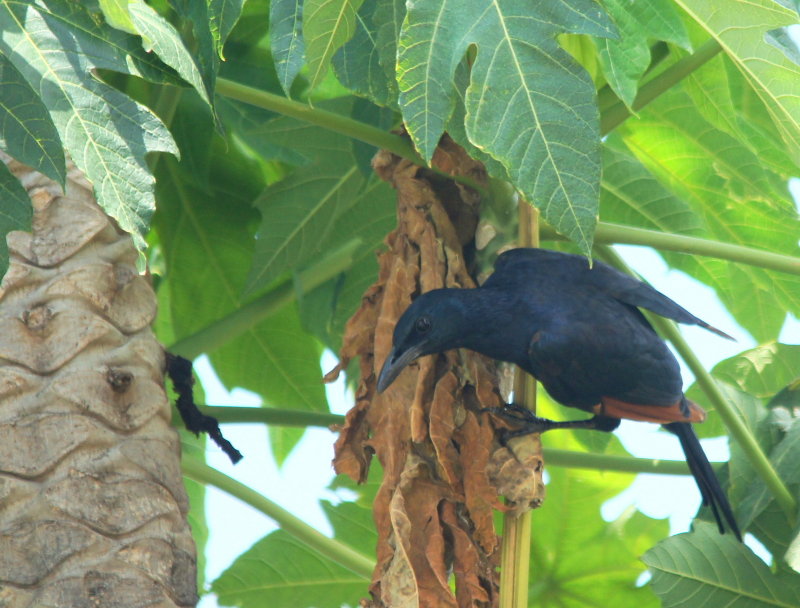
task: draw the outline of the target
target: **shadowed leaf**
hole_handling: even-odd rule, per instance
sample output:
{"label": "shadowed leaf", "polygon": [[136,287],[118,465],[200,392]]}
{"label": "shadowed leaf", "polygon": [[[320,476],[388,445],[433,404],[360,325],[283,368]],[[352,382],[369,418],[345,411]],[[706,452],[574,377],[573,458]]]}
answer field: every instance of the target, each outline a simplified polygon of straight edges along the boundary
{"label": "shadowed leaf", "polygon": [[732,608],[793,607],[800,603],[800,575],[774,576],[766,565],[747,547],[729,535],[719,535],[714,526],[706,523],[697,523],[693,533],[682,534],[666,539],[645,554],[642,559],[653,573],[652,588],[661,599],[665,608],[685,606],[686,598],[691,598],[694,606],[727,606]]}

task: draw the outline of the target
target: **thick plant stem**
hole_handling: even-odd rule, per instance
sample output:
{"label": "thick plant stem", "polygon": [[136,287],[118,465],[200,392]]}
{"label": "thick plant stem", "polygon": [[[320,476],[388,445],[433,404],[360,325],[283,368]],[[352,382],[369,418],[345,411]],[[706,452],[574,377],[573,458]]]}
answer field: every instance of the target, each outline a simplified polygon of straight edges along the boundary
{"label": "thick plant stem", "polygon": [[[667,233],[641,228],[605,222],[599,222],[596,229],[594,243],[599,244],[620,244],[645,245],[659,250],[704,256],[719,259],[739,262],[754,266],[800,275],[800,258],[749,247],[684,235]],[[541,229],[541,240],[568,240],[563,236],[558,234],[552,227],[546,226]]]}
{"label": "thick plant stem", "polygon": [[318,553],[368,580],[371,578],[374,567],[374,562],[338,540],[327,537],[278,505],[247,486],[207,465],[194,458],[185,457],[182,462],[183,473],[188,477],[201,483],[214,486],[246,503],[265,514],[279,524],[280,528],[305,544]]}
{"label": "thick plant stem", "polygon": [[[644,473],[670,475],[689,475],[690,471],[685,461],[680,461],[640,458],[583,452],[550,448],[543,448],[543,454],[548,466],[552,466],[621,472],[635,474]],[[723,463],[712,463],[712,467]]]}
{"label": "thick plant stem", "polygon": [[[670,341],[695,375],[698,384],[705,394],[709,402],[719,414],[731,435],[738,443],[786,515],[792,526],[796,520],[797,502],[779,476],[752,434],[727,400],[709,372],[706,370],[682,336],[675,323],[657,315],[648,314],[648,319],[658,331]],[[603,246],[598,248],[598,252],[605,261],[626,272],[633,274],[619,255],[609,247]]]}
{"label": "thick plant stem", "polygon": [[[548,466],[555,466],[624,472],[636,474],[641,473],[677,475],[686,475],[690,474],[685,461],[640,458],[548,448],[544,448],[543,453]],[[221,423],[261,423],[279,426],[320,427],[328,427],[335,424],[343,424],[345,420],[343,415],[272,408],[233,406],[207,406],[202,407],[203,413],[214,417]],[[718,465],[723,463],[711,463]]]}
{"label": "thick plant stem", "polygon": [[506,515],[504,519],[505,523],[504,528],[501,556],[500,608],[523,608],[527,607],[530,558],[531,528],[531,512],[529,511],[517,517]]}
{"label": "thick plant stem", "polygon": [[[222,78],[217,79],[216,92],[224,96],[284,115],[299,119],[389,151],[400,157],[424,167],[429,166],[408,139],[354,119],[300,102],[294,101],[285,97]],[[450,175],[434,168],[428,167],[432,171],[469,187],[485,196],[486,192],[473,180],[467,177]]]}
{"label": "thick plant stem", "polygon": [[[716,40],[711,39],[704,44],[693,54],[684,58],[668,68],[641,87],[632,105],[632,112],[640,110],[663,93],[709,61],[723,49]],[[631,111],[621,100],[602,112],[600,134],[605,135],[621,124],[631,115]]]}
{"label": "thick plant stem", "polygon": [[279,426],[316,427],[328,427],[335,424],[344,424],[346,418],[341,415],[319,412],[313,412],[262,407],[224,406],[206,406],[201,409],[206,414],[212,416],[222,423],[261,423]]}
{"label": "thick plant stem", "polygon": [[204,353],[210,352],[236,336],[245,332],[258,323],[276,312],[295,298],[294,290],[291,282],[287,280],[262,296],[198,331],[170,345],[167,349],[171,353],[183,356],[188,359],[192,359]]}
{"label": "thick plant stem", "polygon": [[[503,536],[501,552],[500,603],[500,608],[526,608],[528,604],[528,596],[531,544],[531,511],[527,511],[518,516],[508,513],[504,514],[503,522]],[[539,241],[538,211],[523,200],[519,202],[519,240],[522,247],[538,247]],[[536,412],[536,384],[534,379],[522,370],[516,368],[514,382],[514,402]]]}
{"label": "thick plant stem", "polygon": [[218,94],[287,116],[299,119],[345,135],[390,151],[399,156],[421,165],[426,165],[409,140],[381,129],[342,115],[315,107],[309,104],[292,100],[284,96],[275,94],[222,78],[218,78],[216,90]]}

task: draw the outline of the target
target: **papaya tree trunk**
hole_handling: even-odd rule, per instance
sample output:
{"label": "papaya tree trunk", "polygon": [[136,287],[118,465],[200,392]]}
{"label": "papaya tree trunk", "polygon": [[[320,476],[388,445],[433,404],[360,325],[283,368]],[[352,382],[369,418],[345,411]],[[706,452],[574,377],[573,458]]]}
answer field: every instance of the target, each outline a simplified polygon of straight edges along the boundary
{"label": "papaya tree trunk", "polygon": [[196,604],[196,551],[186,518],[188,505],[181,474],[178,436],[170,426],[170,406],[164,390],[164,352],[150,329],[157,307],[148,278],[136,272],[137,255],[131,239],[97,206],[90,183],[72,166],[64,196],[57,183],[4,156],[3,160],[28,190],[34,209],[32,233],[14,232],[9,235],[10,267],[0,286],[0,607],[69,607],[188,606]]}

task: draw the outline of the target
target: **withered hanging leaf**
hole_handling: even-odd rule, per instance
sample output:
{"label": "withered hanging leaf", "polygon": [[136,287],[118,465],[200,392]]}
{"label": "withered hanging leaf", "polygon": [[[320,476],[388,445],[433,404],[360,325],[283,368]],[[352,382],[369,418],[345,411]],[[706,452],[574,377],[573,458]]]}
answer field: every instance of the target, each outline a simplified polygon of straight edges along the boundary
{"label": "withered hanging leaf", "polygon": [[[538,505],[543,495],[540,445],[528,437],[533,453],[520,459],[496,442],[492,419],[480,409],[502,405],[494,362],[469,351],[454,351],[423,358],[403,371],[383,394],[376,393],[376,376],[391,348],[394,325],[416,295],[440,287],[474,287],[462,249],[473,240],[478,218],[479,197],[471,190],[386,152],[379,152],[372,165],[379,176],[393,185],[398,194],[398,227],[385,238],[388,250],[379,256],[379,280],[365,293],[361,307],[347,324],[339,364],[325,379],[333,379],[354,357],[359,359],[361,375],[356,393],[356,404],[350,411],[335,447],[334,468],[358,481],[365,480],[373,453],[385,469],[383,481],[374,503],[374,516],[378,533],[377,564],[371,588],[374,606],[430,606],[487,607],[497,605],[498,538],[493,525],[493,509],[506,509],[498,500],[501,477],[511,475],[513,481],[502,488],[512,494],[519,511]],[[481,184],[485,182],[484,168],[445,136],[434,158],[434,166],[455,175],[467,175]],[[452,573],[457,589],[454,597],[448,581]]]}

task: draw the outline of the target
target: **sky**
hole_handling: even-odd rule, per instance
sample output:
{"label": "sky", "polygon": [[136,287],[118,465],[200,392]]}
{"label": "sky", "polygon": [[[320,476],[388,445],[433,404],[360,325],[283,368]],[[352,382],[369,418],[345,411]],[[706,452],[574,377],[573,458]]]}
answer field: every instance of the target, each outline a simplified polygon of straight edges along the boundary
{"label": "sky", "polygon": [[[326,429],[310,429],[279,470],[271,455],[267,430],[264,425],[227,424],[223,430],[226,436],[246,457],[235,466],[211,443],[207,449],[208,464],[254,488],[325,534],[331,534],[331,529],[319,505],[319,498],[338,499],[326,488],[333,476],[331,465],[335,435]],[[629,264],[654,286],[701,318],[736,338],[736,342],[721,339],[698,327],[682,326],[683,334],[706,368],[755,345],[754,341],[729,315],[711,289],[680,272],[668,268],[659,255],[646,247],[618,246],[618,250]],[[207,549],[207,581],[213,581],[243,552],[277,526],[265,515],[214,488],[208,488],[207,515],[210,533]],[[601,512],[605,520],[614,520],[632,503],[649,517],[669,518],[671,534],[687,531],[700,502],[699,493],[691,476],[638,475],[630,487],[604,505]],[[658,425],[624,421],[616,433],[629,451],[637,457],[682,460],[683,455],[676,437],[658,430]],[[241,389],[225,390],[204,356],[195,363],[209,404],[259,406],[259,397]],[[326,389],[333,413],[345,413],[353,403],[341,380]],[[711,461],[728,459],[727,438],[701,441]],[[781,332],[781,342],[800,344],[800,322],[790,318]],[[217,608],[216,598],[207,594],[199,604],[200,608]],[[335,365],[336,358],[328,352],[323,358],[322,369],[326,372]],[[693,375],[681,361],[685,388],[693,382]]]}

